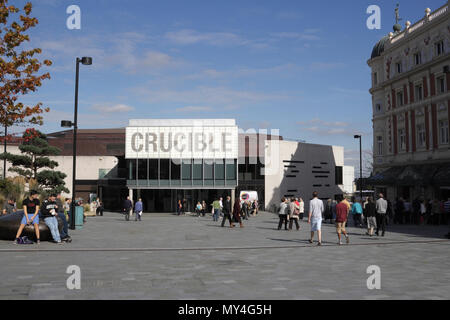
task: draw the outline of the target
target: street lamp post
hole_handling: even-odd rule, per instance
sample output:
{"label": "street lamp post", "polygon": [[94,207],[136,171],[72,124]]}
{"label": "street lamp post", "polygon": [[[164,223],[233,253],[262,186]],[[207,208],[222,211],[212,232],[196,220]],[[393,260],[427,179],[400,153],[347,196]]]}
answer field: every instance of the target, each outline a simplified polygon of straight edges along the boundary
{"label": "street lamp post", "polygon": [[77,122],[78,100],[78,94],[79,72],[79,65],[80,61],[83,65],[92,65],[92,57],[83,57],[81,59],[76,57],[76,71],[75,94],[74,117],[74,122],[65,120],[61,121],[61,127],[73,127],[73,164],[72,187],[72,199],[70,211],[71,212],[70,217],[70,229],[75,229],[75,192],[76,170],[77,136]]}
{"label": "street lamp post", "polygon": [[[7,124],[5,124],[5,128],[4,141],[4,153],[6,156],[7,148],[7,128],[8,128]],[[6,157],[4,158],[3,171],[3,178],[5,181],[6,177]]]}
{"label": "street lamp post", "polygon": [[359,185],[360,191],[360,200],[362,203],[363,199],[363,195],[362,197],[363,189],[362,172],[362,136],[360,135],[354,135],[355,140],[356,139],[359,139],[359,143],[360,159],[360,181]]}

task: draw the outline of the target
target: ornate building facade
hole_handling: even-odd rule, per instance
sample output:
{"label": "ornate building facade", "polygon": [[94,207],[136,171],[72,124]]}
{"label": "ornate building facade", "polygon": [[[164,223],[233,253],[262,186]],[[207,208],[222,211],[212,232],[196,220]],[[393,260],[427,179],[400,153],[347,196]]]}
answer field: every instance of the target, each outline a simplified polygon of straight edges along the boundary
{"label": "ornate building facade", "polygon": [[380,40],[374,47],[368,64],[371,69],[372,83],[371,89],[373,112],[373,159],[374,171],[369,183],[375,186],[377,191],[387,194],[388,198],[402,197],[412,199],[419,196],[430,198],[438,197],[442,198],[450,196],[450,143],[449,139],[450,99],[450,75],[449,71],[450,59],[450,18],[448,2],[433,12],[427,7],[424,18],[413,24],[407,20],[404,28],[398,24],[394,25],[394,31]]}

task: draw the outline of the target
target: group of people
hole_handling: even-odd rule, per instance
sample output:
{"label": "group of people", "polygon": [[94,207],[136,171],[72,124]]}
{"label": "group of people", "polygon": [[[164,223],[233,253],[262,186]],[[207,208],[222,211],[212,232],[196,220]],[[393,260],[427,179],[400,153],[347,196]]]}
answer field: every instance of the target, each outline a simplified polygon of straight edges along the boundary
{"label": "group of people", "polygon": [[450,197],[446,200],[430,199],[426,199],[422,197],[417,197],[411,202],[407,199],[399,198],[395,199],[392,209],[393,222],[397,224],[423,224],[444,225],[448,225],[450,214]]}
{"label": "group of people", "polygon": [[[380,192],[377,202],[370,196],[363,205],[353,198],[351,205],[346,198],[341,196],[335,200],[333,207],[333,202],[327,201],[325,206],[323,201],[318,198],[318,193],[313,191],[312,198],[309,204],[308,222],[311,226],[311,234],[309,242],[313,243],[315,234],[317,231],[318,245],[322,245],[321,226],[324,219],[335,220],[336,231],[338,238],[338,244],[342,245],[342,233],[346,239],[346,243],[349,243],[350,239],[348,234],[345,228],[351,213],[355,226],[363,226],[362,215],[364,214],[366,220],[367,228],[366,234],[370,236],[377,235],[385,236],[386,225],[388,209],[388,203]],[[287,199],[283,197],[280,204],[278,213],[279,217],[278,230],[281,230],[284,223],[284,230],[291,230],[295,222],[297,230],[300,230],[299,220],[303,219],[304,207],[304,201],[300,198],[293,198]],[[332,214],[331,218],[328,217]]]}
{"label": "group of people", "polygon": [[[26,225],[33,225],[36,238],[36,243],[40,245],[40,237],[39,224],[42,220],[47,225],[51,233],[54,242],[60,244],[64,242],[71,242],[71,238],[68,233],[68,224],[66,214],[70,207],[70,199],[64,203],[60,194],[51,194],[41,203],[39,199],[39,195],[37,191],[30,191],[29,195],[22,201],[23,209],[23,216],[18,230],[15,237],[14,243],[17,244],[22,243],[23,239],[21,236]],[[10,214],[20,214],[16,206],[15,198],[9,198],[3,207],[2,212],[3,215]],[[59,217],[63,223],[63,227],[60,233],[59,229],[57,217]]]}
{"label": "group of people", "polygon": [[[450,221],[450,198],[446,201],[440,201],[436,199],[432,200],[425,200],[422,198],[416,198],[412,203],[400,197],[393,202],[385,198],[387,204],[385,224],[413,224],[422,225],[426,224],[443,225],[447,225]],[[368,215],[366,206],[370,201],[370,197],[366,197],[363,202],[357,201],[352,197],[351,202],[346,201],[350,209],[354,226],[364,227],[368,225],[367,219]],[[332,223],[336,216],[336,208],[338,201],[329,199],[326,202],[323,218],[326,222],[328,220]]]}
{"label": "group of people", "polygon": [[128,197],[124,200],[122,208],[122,212],[125,216],[126,221],[129,221],[130,217],[132,217],[133,211],[135,214],[135,221],[141,221],[141,217],[143,212],[143,203],[141,198],[139,198],[137,202],[133,204],[133,203],[129,196],[126,196]]}
{"label": "group of people", "polygon": [[[283,223],[285,230],[292,230],[293,224],[295,222],[297,230],[300,230],[299,219],[302,220],[304,213],[304,201],[300,198],[292,198],[288,199],[284,197],[281,200],[279,212],[279,219],[278,230],[281,230]],[[289,229],[288,226],[288,221],[289,223]]]}

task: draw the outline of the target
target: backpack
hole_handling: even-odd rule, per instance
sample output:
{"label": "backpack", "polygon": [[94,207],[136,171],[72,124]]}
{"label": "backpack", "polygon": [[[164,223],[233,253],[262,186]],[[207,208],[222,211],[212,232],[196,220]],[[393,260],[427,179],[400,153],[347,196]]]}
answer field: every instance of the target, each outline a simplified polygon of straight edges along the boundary
{"label": "backpack", "polygon": [[27,236],[21,236],[23,237],[19,237],[18,244],[33,244],[34,242],[30,240],[29,240]]}
{"label": "backpack", "polygon": [[289,217],[291,215],[291,211],[290,204],[287,204],[286,209],[286,213]]}

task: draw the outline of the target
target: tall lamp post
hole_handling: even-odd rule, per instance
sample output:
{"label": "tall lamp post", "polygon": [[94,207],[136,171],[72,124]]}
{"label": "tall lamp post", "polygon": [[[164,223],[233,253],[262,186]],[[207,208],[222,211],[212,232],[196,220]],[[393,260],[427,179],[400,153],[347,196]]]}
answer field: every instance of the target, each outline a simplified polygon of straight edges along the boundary
{"label": "tall lamp post", "polygon": [[363,189],[362,172],[362,136],[360,135],[354,135],[355,140],[356,139],[359,139],[359,143],[360,159],[360,181],[359,185],[360,191],[360,200],[362,203],[363,199],[363,195],[362,197]]}
{"label": "tall lamp post", "polygon": [[66,120],[61,121],[61,126],[64,127],[69,127],[67,128],[73,127],[73,164],[72,187],[72,199],[70,211],[71,212],[70,217],[70,229],[75,229],[75,192],[76,170],[77,136],[77,122],[78,100],[78,94],[79,72],[79,67],[80,61],[84,65],[92,65],[92,57],[82,57],[81,59],[77,57],[76,60],[76,71],[75,94],[74,119],[73,122]]}

